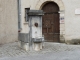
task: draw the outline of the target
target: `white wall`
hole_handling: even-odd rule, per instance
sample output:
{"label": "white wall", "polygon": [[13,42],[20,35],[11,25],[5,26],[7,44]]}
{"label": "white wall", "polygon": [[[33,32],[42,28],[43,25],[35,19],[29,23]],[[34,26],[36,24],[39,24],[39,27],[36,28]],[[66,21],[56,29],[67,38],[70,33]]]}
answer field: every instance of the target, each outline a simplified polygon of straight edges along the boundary
{"label": "white wall", "polygon": [[16,41],[18,40],[18,15],[17,4],[17,0],[0,0],[0,44],[2,44]]}
{"label": "white wall", "polygon": [[80,8],[80,0],[63,0],[63,1],[65,8],[65,39],[67,40],[76,39],[80,39],[80,25],[79,27],[80,23],[80,15],[76,15],[75,13],[75,9]]}

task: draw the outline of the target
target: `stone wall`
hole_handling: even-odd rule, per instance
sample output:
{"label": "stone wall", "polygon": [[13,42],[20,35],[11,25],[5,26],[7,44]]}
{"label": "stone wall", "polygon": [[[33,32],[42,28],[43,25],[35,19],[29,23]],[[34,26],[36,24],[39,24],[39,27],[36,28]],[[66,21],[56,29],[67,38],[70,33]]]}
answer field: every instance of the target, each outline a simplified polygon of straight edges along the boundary
{"label": "stone wall", "polygon": [[17,4],[17,0],[0,0],[0,44],[2,44],[16,41],[18,40],[18,13]]}

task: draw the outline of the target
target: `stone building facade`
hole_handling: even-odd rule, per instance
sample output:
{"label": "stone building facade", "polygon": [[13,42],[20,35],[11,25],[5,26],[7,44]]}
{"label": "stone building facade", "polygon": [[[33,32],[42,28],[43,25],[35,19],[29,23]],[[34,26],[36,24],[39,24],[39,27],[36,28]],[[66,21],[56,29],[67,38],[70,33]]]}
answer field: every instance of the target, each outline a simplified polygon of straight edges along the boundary
{"label": "stone building facade", "polygon": [[[79,10],[80,12],[80,0],[34,0],[36,1],[32,0],[18,0],[21,2],[20,5],[21,9],[20,10],[21,13],[19,14],[21,18],[20,23],[20,27],[21,33],[29,33],[28,21],[27,23],[25,20],[25,8],[30,8],[32,10],[42,10],[42,9],[46,4],[51,3],[51,2],[56,4],[59,8],[59,12],[58,10],[59,16],[59,30],[60,32],[59,31],[60,35],[59,36],[60,42],[70,43],[68,42],[73,43],[79,43],[80,41],[80,33],[79,35],[80,31],[80,25],[79,27],[80,23],[79,24],[80,20],[80,14],[78,14],[74,11],[78,11],[76,12],[80,13]],[[0,43],[6,43],[16,41],[18,40],[18,6],[17,8],[18,3],[17,2],[19,1],[15,0],[0,0]]]}
{"label": "stone building facade", "polygon": [[60,14],[59,20],[60,26],[59,25],[60,33],[60,37],[59,35],[60,39],[60,42],[71,43],[79,43],[80,41],[80,33],[79,35],[80,30],[78,29],[80,29],[79,24],[80,16],[79,18],[80,14],[77,14],[75,13],[76,9],[79,9],[79,12],[80,10],[79,8],[80,8],[79,6],[80,4],[79,5],[80,1],[78,0],[74,1],[76,0],[67,0],[69,1],[65,0],[34,0],[36,1],[31,0],[27,1],[28,0],[21,0],[21,24],[22,28],[21,32],[24,33],[28,33],[29,31],[28,22],[25,22],[25,17],[24,19],[25,15],[25,8],[29,8],[33,10],[42,10],[42,7],[46,4],[50,2],[52,2],[56,3],[59,7],[59,11],[58,11]]}

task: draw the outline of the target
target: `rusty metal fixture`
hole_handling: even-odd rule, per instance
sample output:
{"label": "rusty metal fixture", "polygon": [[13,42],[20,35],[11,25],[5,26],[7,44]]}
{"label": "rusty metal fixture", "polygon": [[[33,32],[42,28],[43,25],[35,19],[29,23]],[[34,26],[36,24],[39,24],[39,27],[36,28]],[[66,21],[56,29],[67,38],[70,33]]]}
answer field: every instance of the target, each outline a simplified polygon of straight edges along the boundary
{"label": "rusty metal fixture", "polygon": [[37,27],[38,27],[38,23],[33,24]]}
{"label": "rusty metal fixture", "polygon": [[21,32],[19,29],[18,32]]}

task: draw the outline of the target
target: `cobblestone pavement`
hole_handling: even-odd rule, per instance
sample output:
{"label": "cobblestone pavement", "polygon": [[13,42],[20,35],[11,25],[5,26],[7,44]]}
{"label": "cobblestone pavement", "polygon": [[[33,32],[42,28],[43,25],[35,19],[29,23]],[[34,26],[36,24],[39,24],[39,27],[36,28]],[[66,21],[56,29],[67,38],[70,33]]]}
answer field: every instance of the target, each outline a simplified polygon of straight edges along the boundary
{"label": "cobblestone pavement", "polygon": [[[27,60],[25,59],[30,60],[40,60],[38,59],[42,60],[41,59],[43,60],[42,58],[45,57],[44,60],[46,60],[50,59],[51,60],[55,59],[53,60],[70,60],[68,59],[73,60],[80,60],[79,55],[80,57],[80,45],[68,45],[61,43],[50,43],[48,42],[44,43],[44,46],[42,50],[40,51],[26,51],[18,47],[18,42],[14,42],[16,43],[11,43],[3,45],[0,45],[0,60],[10,60],[8,59],[13,60]],[[40,57],[36,59],[35,58],[35,57]],[[34,58],[31,58],[32,57]]]}

